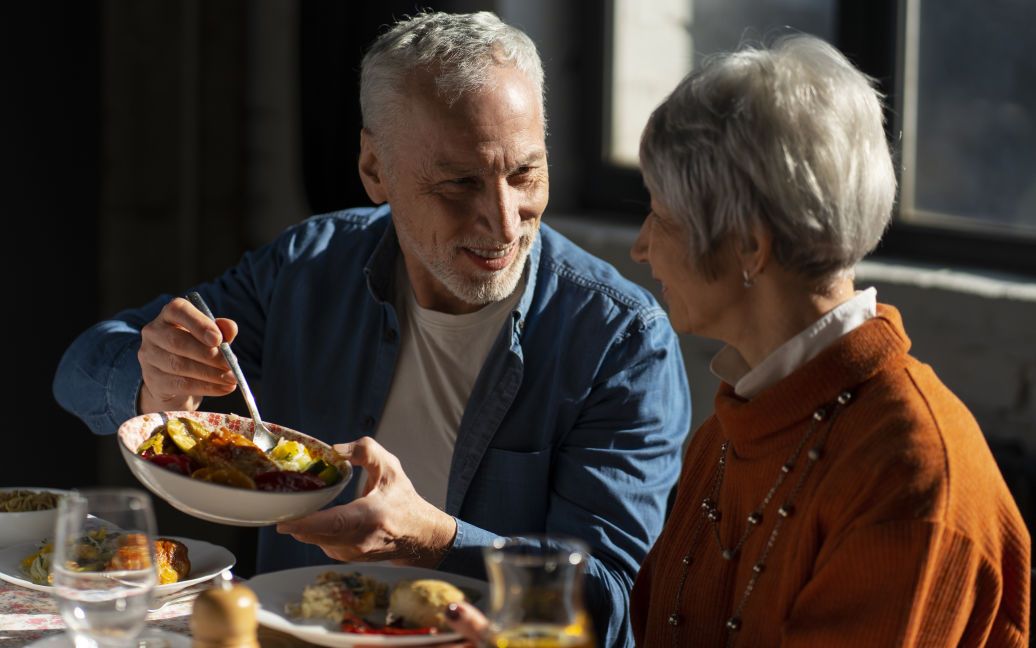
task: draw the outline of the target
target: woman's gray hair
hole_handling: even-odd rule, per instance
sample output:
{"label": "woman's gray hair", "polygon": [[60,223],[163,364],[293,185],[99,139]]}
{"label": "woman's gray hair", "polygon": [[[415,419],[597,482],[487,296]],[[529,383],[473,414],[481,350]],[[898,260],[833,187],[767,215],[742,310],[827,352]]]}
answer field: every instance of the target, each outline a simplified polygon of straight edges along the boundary
{"label": "woman's gray hair", "polygon": [[747,48],[707,59],[700,68],[688,75],[650,117],[641,139],[640,156],[645,182],[652,195],[685,223],[692,255],[700,269],[713,279],[719,271],[718,251],[726,240],[747,241],[755,223],[762,223],[773,232],[773,255],[782,266],[809,279],[823,281],[851,268],[876,246],[889,222],[897,183],[884,130],[881,99],[871,79],[857,70],[839,51],[816,37],[797,35],[781,38],[769,48]]}
{"label": "woman's gray hair", "polygon": [[416,70],[430,70],[433,74],[438,95],[451,105],[466,93],[480,90],[492,82],[492,68],[510,64],[526,75],[536,86],[543,102],[543,73],[542,64],[534,43],[524,32],[503,22],[493,13],[450,14],[439,12],[427,12],[401,20],[378,38],[364,56],[361,66],[360,101],[364,126],[375,133],[398,126],[396,118],[406,102],[406,82]]}

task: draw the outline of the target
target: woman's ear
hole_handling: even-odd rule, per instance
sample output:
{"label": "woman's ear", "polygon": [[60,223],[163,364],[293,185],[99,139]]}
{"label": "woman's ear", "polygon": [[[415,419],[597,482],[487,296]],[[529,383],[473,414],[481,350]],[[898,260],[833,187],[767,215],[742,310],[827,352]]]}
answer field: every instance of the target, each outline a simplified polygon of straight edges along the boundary
{"label": "woman's ear", "polygon": [[373,134],[364,127],[360,135],[360,154],[358,162],[358,168],[361,181],[371,201],[376,204],[382,204],[388,200],[388,192],[383,167],[383,161],[379,155],[373,139]]}
{"label": "woman's ear", "polygon": [[746,284],[750,284],[758,275],[762,273],[770,262],[772,254],[773,234],[769,227],[757,220],[753,224],[747,236],[739,242],[736,252],[740,266],[740,271]]}

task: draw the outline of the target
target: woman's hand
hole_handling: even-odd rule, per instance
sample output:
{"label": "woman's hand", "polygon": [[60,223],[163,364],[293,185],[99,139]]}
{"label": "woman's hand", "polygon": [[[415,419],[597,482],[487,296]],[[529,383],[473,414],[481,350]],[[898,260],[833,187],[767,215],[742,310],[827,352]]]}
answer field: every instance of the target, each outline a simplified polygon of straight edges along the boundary
{"label": "woman's hand", "polygon": [[472,645],[479,646],[485,640],[485,636],[488,629],[488,620],[477,608],[465,602],[453,603],[448,606],[445,613],[447,623],[454,631],[459,633]]}

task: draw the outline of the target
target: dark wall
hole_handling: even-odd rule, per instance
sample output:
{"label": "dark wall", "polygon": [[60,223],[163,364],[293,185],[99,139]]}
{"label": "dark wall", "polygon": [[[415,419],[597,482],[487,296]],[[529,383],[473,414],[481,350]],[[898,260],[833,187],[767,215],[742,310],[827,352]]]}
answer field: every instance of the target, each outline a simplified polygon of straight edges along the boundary
{"label": "dark wall", "polygon": [[359,65],[367,45],[396,19],[426,9],[465,12],[493,9],[493,2],[486,0],[460,0],[416,3],[411,0],[388,0],[348,3],[335,0],[307,0],[301,3],[300,44],[301,116],[305,191],[313,214],[369,203],[357,173],[356,162],[359,145],[359,133],[362,123],[358,99]]}
{"label": "dark wall", "polygon": [[4,91],[0,111],[2,163],[0,198],[4,220],[5,330],[9,332],[5,383],[14,386],[13,398],[9,394],[0,471],[0,485],[39,485],[66,487],[94,483],[97,477],[95,457],[101,441],[86,433],[82,425],[55,405],[49,387],[60,355],[76,334],[97,318],[97,243],[100,115],[99,10],[96,2],[38,2],[4,3],[0,13],[5,51]]}

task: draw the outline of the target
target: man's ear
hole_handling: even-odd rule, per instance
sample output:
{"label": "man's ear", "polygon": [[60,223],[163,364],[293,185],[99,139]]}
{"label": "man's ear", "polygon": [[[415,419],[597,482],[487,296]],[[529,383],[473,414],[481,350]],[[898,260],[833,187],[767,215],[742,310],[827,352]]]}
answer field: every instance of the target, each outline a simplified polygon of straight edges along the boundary
{"label": "man's ear", "polygon": [[388,194],[383,165],[383,161],[377,154],[372,132],[362,127],[360,137],[360,154],[358,162],[358,168],[361,181],[371,201],[376,204],[382,204],[388,200]]}

